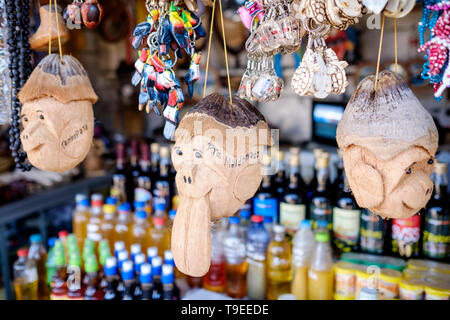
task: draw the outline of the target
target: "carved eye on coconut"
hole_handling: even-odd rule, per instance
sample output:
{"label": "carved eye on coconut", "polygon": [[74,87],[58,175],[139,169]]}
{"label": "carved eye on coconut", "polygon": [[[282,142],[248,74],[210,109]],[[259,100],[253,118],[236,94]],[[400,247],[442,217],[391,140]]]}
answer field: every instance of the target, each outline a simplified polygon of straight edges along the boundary
{"label": "carved eye on coconut", "polygon": [[97,27],[100,23],[102,19],[103,15],[103,10],[102,6],[98,3],[98,0],[87,0],[81,7],[81,11],[83,22],[87,28],[88,28],[92,29]]}

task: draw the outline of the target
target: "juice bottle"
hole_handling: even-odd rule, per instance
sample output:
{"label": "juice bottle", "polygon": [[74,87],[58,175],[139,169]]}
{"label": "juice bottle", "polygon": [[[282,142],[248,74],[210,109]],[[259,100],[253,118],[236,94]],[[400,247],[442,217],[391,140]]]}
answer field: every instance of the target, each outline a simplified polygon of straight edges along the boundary
{"label": "juice bottle", "polygon": [[248,265],[246,259],[246,240],[244,235],[242,234],[240,226],[240,218],[235,216],[229,217],[229,226],[224,241],[224,248],[226,263],[226,291],[227,295],[233,298],[242,298],[246,296],[247,288],[246,276]]}
{"label": "juice bottle", "polygon": [[152,276],[151,266],[149,263],[145,263],[141,265],[139,278],[140,280],[142,291],[141,300],[152,300],[152,293],[153,289]]}
{"label": "juice bottle", "polygon": [[67,299],[66,271],[66,263],[63,245],[59,239],[55,244],[54,253],[54,260],[56,269],[54,274],[52,278],[50,300],[63,300]]}
{"label": "juice bottle", "polygon": [[135,217],[135,221],[132,227],[132,243],[136,243],[140,244],[142,249],[145,250],[150,244],[150,235],[149,237],[150,230],[150,226],[148,223],[147,219],[147,215],[145,211],[137,211]]}
{"label": "juice bottle", "polygon": [[309,300],[332,300],[333,298],[334,288],[332,252],[330,242],[329,233],[319,232],[315,234],[316,245],[311,260],[311,264],[308,273],[308,296]]}
{"label": "juice bottle", "polygon": [[162,267],[162,261],[161,257],[157,256],[152,259],[152,267],[153,283],[152,300],[162,300],[163,296],[163,289],[161,281]]}
{"label": "juice bottle", "polygon": [[15,292],[16,300],[38,300],[38,274],[36,265],[35,261],[27,258],[28,253],[28,249],[24,248],[17,251],[18,259],[13,265],[14,275],[14,288]]}
{"label": "juice bottle", "polygon": [[133,263],[131,260],[127,260],[123,262],[121,276],[122,276],[122,280],[124,284],[124,292],[122,296],[122,300],[133,300],[134,298],[134,294],[133,296],[135,281]]}
{"label": "juice bottle", "polygon": [[91,207],[90,216],[87,225],[87,238],[94,242],[96,249],[98,245],[102,238],[101,229],[102,219],[103,214],[102,210],[103,202],[103,198],[101,194],[93,194],[91,197]]}
{"label": "juice bottle", "polygon": [[38,300],[48,300],[47,280],[46,267],[47,253],[45,249],[42,244],[42,238],[40,234],[33,234],[30,238],[31,245],[29,249],[28,255],[28,259],[34,261],[36,265],[38,274]]}
{"label": "juice bottle", "polygon": [[[120,276],[122,273],[122,271],[123,263],[129,259],[128,251],[124,250],[123,250],[118,253],[118,259],[117,257],[118,263],[118,267]],[[118,284],[117,290],[119,295],[122,297],[123,294],[125,289],[123,280],[124,279],[120,278]]]}
{"label": "juice bottle", "polygon": [[135,256],[141,253],[141,244],[137,243],[133,243],[131,246],[131,251],[130,249],[131,255],[131,260],[134,261],[135,261]]}
{"label": "juice bottle", "polygon": [[147,252],[147,259],[148,263],[152,264],[153,257],[154,258],[158,256],[158,248],[153,246],[152,247],[148,247]]}
{"label": "juice bottle", "polygon": [[164,300],[179,300],[179,293],[178,289],[175,284],[174,279],[174,274],[173,267],[170,265],[164,264],[162,267],[162,276],[161,280],[163,289],[162,298]]}
{"label": "juice bottle", "polygon": [[66,263],[68,260],[68,238],[69,232],[65,230],[62,230],[58,232],[58,237],[62,244],[63,244],[65,257]]}
{"label": "juice bottle", "polygon": [[145,254],[141,253],[140,253],[135,256],[135,257],[133,261],[134,263],[135,283],[134,293],[133,294],[135,299],[140,300],[142,295],[142,290],[140,282],[140,271],[141,265],[145,263],[146,259]]}
{"label": "juice bottle", "polygon": [[164,255],[164,251],[170,248],[170,244],[169,231],[165,225],[165,219],[160,216],[153,217],[153,227],[149,234],[150,242],[150,246],[156,246],[158,249],[158,255],[162,256]]}
{"label": "juice bottle", "polygon": [[273,239],[269,244],[267,251],[267,299],[272,300],[276,300],[280,295],[292,292],[291,291],[292,270],[291,261],[291,249],[289,244],[285,238],[285,228],[280,225],[275,225],[273,229]]}
{"label": "juice bottle", "polygon": [[69,262],[67,268],[67,298],[70,300],[83,300],[82,288],[81,283],[82,285],[81,259],[81,258],[78,252],[71,252],[69,258]]}
{"label": "juice bottle", "polygon": [[117,291],[118,281],[119,279],[117,265],[117,261],[115,257],[108,257],[106,260],[104,271],[106,279],[107,285],[104,292],[104,300],[120,300],[120,297]]}
{"label": "juice bottle", "polygon": [[73,227],[73,231],[77,239],[79,246],[82,245],[87,235],[87,225],[89,217],[89,200],[87,198],[77,201],[75,210],[73,214],[73,221],[72,219]]}
{"label": "juice bottle", "polygon": [[106,239],[108,242],[110,247],[112,247],[114,243],[114,232],[116,221],[116,206],[111,204],[106,204],[103,206],[103,210],[104,216],[100,227],[102,239]]}
{"label": "juice bottle", "polygon": [[114,242],[123,241],[127,250],[131,250],[130,249],[132,243],[131,238],[131,229],[132,223],[131,219],[130,214],[131,207],[129,203],[122,203],[118,209],[118,215],[116,223],[114,230],[114,237],[113,235]]}
{"label": "juice bottle", "polygon": [[103,292],[99,288],[98,265],[96,257],[93,255],[89,255],[86,260],[84,265],[85,271],[85,278],[86,288],[84,294],[84,300],[103,300]]}
{"label": "juice bottle", "polygon": [[292,285],[292,292],[295,296],[297,300],[308,300],[308,291],[307,287],[308,281],[308,270],[315,243],[314,235],[312,231],[312,226],[310,220],[303,220],[300,224],[299,230],[296,233],[293,240],[293,259],[294,275]]}
{"label": "juice bottle", "polygon": [[218,228],[212,232],[211,246],[212,244],[211,253],[211,262],[210,267],[207,273],[203,278],[203,287],[208,290],[221,293],[225,291],[226,283],[226,271],[224,249],[224,238],[226,231],[226,224],[221,223]]}
{"label": "juice bottle", "polygon": [[247,260],[248,264],[247,281],[247,296],[251,299],[263,300],[266,296],[267,283],[266,282],[266,268],[267,248],[270,241],[270,235],[263,225],[263,217],[261,216],[255,215],[251,217],[252,224],[247,233]]}
{"label": "juice bottle", "polygon": [[145,211],[147,215],[147,220],[150,220],[147,222],[151,223],[151,216],[148,211],[146,207],[146,203],[143,201],[136,201],[133,203],[134,207],[134,212],[143,211]]}
{"label": "juice bottle", "polygon": [[48,255],[46,261],[46,280],[47,288],[50,289],[52,277],[55,272],[56,268],[54,261],[54,248],[57,238],[53,237],[48,240],[48,246],[49,250]]}
{"label": "juice bottle", "polygon": [[84,245],[82,253],[83,262],[84,260],[85,262],[89,255],[95,255],[95,245],[93,241],[89,239],[86,239]]}

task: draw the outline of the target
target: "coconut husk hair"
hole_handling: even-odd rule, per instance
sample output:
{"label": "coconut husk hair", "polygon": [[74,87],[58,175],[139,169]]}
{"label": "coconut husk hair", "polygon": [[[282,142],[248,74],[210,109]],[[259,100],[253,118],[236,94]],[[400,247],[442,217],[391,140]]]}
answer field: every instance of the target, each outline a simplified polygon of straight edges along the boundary
{"label": "coconut husk hair", "polygon": [[51,97],[59,101],[64,104],[66,104],[72,101],[89,100],[94,104],[99,99],[94,91],[86,71],[80,62],[76,58],[64,54],[62,63],[58,54],[50,54],[43,59],[34,70],[18,95],[20,102],[24,103],[45,97]]}

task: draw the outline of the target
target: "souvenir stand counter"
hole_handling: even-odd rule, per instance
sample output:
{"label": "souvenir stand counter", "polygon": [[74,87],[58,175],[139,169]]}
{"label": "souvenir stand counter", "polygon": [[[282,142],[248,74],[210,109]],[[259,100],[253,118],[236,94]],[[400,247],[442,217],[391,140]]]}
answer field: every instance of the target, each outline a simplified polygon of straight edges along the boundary
{"label": "souvenir stand counter", "polygon": [[0,0],[0,244],[1,282],[0,297],[10,300],[173,300],[188,299],[311,300],[450,300],[450,203],[448,186],[450,155],[450,64],[450,0],[107,0]]}

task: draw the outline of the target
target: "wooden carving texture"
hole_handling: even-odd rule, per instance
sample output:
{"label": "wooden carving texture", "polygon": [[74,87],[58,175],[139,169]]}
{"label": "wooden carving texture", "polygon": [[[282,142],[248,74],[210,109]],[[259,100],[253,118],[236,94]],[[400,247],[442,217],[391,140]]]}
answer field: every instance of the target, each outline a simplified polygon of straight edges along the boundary
{"label": "wooden carving texture", "polygon": [[389,71],[382,71],[379,76],[379,80],[376,91],[374,91],[375,76],[370,76],[362,80],[349,102],[337,130],[337,141],[339,146],[344,152],[344,165],[352,191],[358,204],[385,218],[406,218],[415,214],[426,205],[432,193],[433,186],[430,176],[432,170],[434,158],[438,145],[438,135],[436,127],[430,115],[423,107],[404,81],[397,75]]}
{"label": "wooden carving texture", "polygon": [[219,94],[212,94],[199,102],[181,121],[175,135],[176,142],[172,151],[172,161],[177,172],[176,179],[177,188],[180,196],[180,204],[174,221],[172,233],[172,248],[175,262],[180,271],[191,276],[202,276],[209,270],[211,250],[211,240],[210,227],[211,221],[233,215],[256,191],[262,181],[262,168],[259,159],[264,147],[271,143],[269,129],[264,118],[253,105],[234,96],[232,105]]}

